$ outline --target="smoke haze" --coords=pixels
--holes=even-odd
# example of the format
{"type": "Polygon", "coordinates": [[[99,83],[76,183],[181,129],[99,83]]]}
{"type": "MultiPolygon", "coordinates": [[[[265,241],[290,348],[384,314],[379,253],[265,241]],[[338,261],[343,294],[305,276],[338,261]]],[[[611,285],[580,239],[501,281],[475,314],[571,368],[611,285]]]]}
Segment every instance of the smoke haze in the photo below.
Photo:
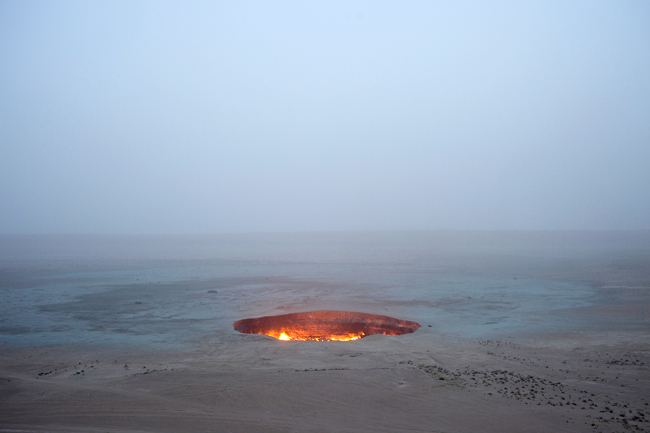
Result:
{"type": "Polygon", "coordinates": [[[178,2],[0,2],[0,233],[205,233],[354,230],[517,229],[650,229],[650,7],[647,2],[178,2]]]}

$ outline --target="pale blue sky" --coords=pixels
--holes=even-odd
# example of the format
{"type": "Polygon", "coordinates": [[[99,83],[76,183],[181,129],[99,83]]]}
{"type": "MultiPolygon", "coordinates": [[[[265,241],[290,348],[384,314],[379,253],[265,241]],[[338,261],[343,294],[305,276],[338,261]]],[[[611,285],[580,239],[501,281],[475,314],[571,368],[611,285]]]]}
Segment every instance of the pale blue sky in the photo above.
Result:
{"type": "Polygon", "coordinates": [[[0,233],[171,233],[415,229],[650,229],[650,2],[531,2],[347,2],[174,2],[0,1],[0,233]]]}

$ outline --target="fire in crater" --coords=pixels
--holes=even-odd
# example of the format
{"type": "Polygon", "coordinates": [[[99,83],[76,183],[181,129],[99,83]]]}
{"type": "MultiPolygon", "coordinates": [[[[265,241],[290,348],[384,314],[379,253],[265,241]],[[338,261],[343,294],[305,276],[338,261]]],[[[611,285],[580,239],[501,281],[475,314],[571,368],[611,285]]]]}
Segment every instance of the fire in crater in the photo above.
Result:
{"type": "Polygon", "coordinates": [[[415,332],[420,326],[417,322],[402,320],[386,316],[355,312],[335,311],[316,311],[246,319],[236,321],[233,325],[235,330],[243,333],[267,335],[282,340],[339,341],[345,341],[356,340],[371,335],[379,334],[388,335],[400,335],[415,332]]]}

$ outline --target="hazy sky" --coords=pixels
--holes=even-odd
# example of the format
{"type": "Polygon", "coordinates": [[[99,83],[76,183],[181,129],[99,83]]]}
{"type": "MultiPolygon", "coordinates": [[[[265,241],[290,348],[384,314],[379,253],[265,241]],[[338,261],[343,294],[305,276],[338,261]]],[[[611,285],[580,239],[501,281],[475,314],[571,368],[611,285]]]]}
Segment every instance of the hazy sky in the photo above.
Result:
{"type": "Polygon", "coordinates": [[[526,2],[234,1],[222,2],[0,1],[0,233],[173,233],[412,229],[650,229],[650,3],[617,1],[526,2]]]}

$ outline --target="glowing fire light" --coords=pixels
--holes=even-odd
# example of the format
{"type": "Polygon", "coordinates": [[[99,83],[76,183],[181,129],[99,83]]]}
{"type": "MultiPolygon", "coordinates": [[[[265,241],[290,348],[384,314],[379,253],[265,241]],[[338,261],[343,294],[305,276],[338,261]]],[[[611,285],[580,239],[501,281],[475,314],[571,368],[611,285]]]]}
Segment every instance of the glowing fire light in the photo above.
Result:
{"type": "Polygon", "coordinates": [[[282,331],[279,335],[275,332],[269,332],[264,334],[284,341],[298,340],[303,341],[347,341],[356,340],[364,337],[365,335],[363,332],[359,335],[354,334],[340,335],[330,335],[325,338],[318,337],[314,336],[306,336],[298,334],[286,335],[288,334],[282,331]]]}
{"type": "Polygon", "coordinates": [[[353,341],[373,334],[394,335],[400,335],[413,332],[421,326],[417,323],[385,316],[351,312],[335,311],[312,311],[314,312],[299,313],[240,320],[233,324],[235,330],[243,333],[267,335],[285,341],[353,341]]]}

